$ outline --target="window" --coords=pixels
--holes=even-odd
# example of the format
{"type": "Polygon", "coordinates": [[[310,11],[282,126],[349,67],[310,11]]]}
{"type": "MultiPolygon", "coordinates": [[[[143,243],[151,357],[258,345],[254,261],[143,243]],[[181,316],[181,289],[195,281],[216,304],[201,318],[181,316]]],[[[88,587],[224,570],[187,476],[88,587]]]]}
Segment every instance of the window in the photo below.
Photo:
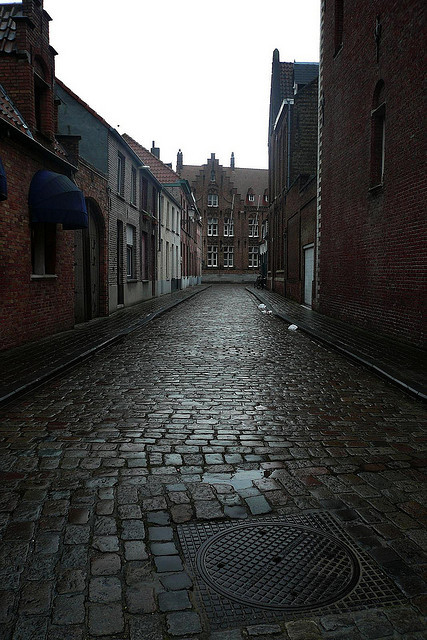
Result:
{"type": "Polygon", "coordinates": [[[218,195],[216,194],[208,194],[208,206],[213,207],[218,207],[218,195]]]}
{"type": "Polygon", "coordinates": [[[334,32],[335,52],[336,55],[343,45],[343,32],[344,10],[344,0],[335,0],[335,19],[334,32]]]}
{"type": "Polygon", "coordinates": [[[233,267],[234,265],[234,247],[232,246],[224,246],[224,267],[233,267]]]}
{"type": "Polygon", "coordinates": [[[147,239],[147,233],[143,232],[141,234],[141,280],[148,280],[148,257],[147,248],[148,244],[147,239]]]}
{"type": "Polygon", "coordinates": [[[170,247],[169,242],[166,242],[165,259],[165,276],[166,280],[168,280],[170,276],[169,275],[170,263],[169,265],[170,247]]]}
{"type": "Polygon", "coordinates": [[[117,193],[123,197],[124,197],[125,170],[125,160],[124,156],[120,153],[118,153],[117,170],[117,193]]]}
{"type": "Polygon", "coordinates": [[[210,267],[217,267],[218,265],[218,247],[215,245],[208,245],[207,250],[207,266],[210,267]]]}
{"type": "Polygon", "coordinates": [[[257,268],[259,263],[258,258],[258,253],[259,249],[255,246],[251,246],[250,248],[249,246],[249,268],[257,268]]]}
{"type": "Polygon", "coordinates": [[[136,168],[132,165],[131,172],[131,185],[130,202],[135,205],[136,205],[137,197],[137,172],[136,168]]]}
{"type": "Polygon", "coordinates": [[[382,185],[384,180],[385,150],[385,117],[386,113],[384,91],[384,84],[381,80],[377,85],[374,94],[373,105],[373,109],[371,113],[371,154],[370,183],[371,187],[382,185]]]}
{"type": "Polygon", "coordinates": [[[218,218],[208,218],[208,224],[207,235],[210,236],[218,236],[218,218]]]}
{"type": "Polygon", "coordinates": [[[254,202],[255,198],[254,194],[252,193],[248,193],[248,202],[254,202]]]}
{"type": "Polygon", "coordinates": [[[148,183],[146,179],[142,177],[141,176],[140,185],[140,206],[143,211],[147,211],[148,195],[148,183]]]}
{"type": "Polygon", "coordinates": [[[52,223],[32,223],[31,228],[31,243],[32,275],[51,275],[55,274],[56,266],[56,224],[52,223]]]}
{"type": "Polygon", "coordinates": [[[230,237],[234,236],[234,222],[233,218],[229,218],[227,216],[224,220],[224,236],[226,236],[230,237]]]}
{"type": "Polygon", "coordinates": [[[127,260],[127,279],[134,279],[135,277],[135,227],[128,225],[126,227],[127,260]]]}
{"type": "Polygon", "coordinates": [[[258,237],[259,235],[258,223],[258,219],[256,218],[253,218],[249,219],[249,237],[258,237]]]}

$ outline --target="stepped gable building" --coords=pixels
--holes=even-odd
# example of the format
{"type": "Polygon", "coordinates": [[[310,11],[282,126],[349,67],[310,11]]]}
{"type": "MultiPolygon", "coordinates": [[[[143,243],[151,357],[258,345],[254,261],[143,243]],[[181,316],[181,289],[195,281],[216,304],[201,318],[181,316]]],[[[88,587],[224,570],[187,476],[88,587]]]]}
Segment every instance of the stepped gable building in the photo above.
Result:
{"type": "Polygon", "coordinates": [[[74,230],[88,227],[86,204],[82,193],[73,180],[77,168],[55,136],[57,111],[54,99],[55,53],[49,42],[49,16],[44,10],[42,0],[25,0],[21,3],[0,4],[0,263],[1,270],[0,348],[4,349],[74,327],[74,230]]]}
{"type": "Polygon", "coordinates": [[[236,167],[233,153],[228,167],[222,166],[213,153],[204,165],[199,166],[183,164],[183,156],[181,150],[177,157],[177,173],[188,180],[193,190],[197,207],[202,216],[202,273],[204,282],[226,281],[231,282],[246,282],[255,280],[262,265],[260,258],[260,248],[268,207],[268,170],[236,167]]]}
{"type": "Polygon", "coordinates": [[[314,287],[314,266],[316,227],[317,164],[318,76],[319,64],[315,62],[281,62],[277,48],[273,54],[270,101],[269,134],[269,192],[270,196],[268,250],[268,287],[299,302],[311,306],[314,287]]]}
{"type": "Polygon", "coordinates": [[[425,344],[425,307],[427,259],[425,239],[426,225],[425,119],[425,100],[422,80],[425,76],[422,37],[425,20],[425,3],[421,0],[363,0],[353,3],[337,0],[321,4],[320,142],[319,151],[318,274],[316,308],[323,313],[371,330],[417,345],[425,344]]]}
{"type": "Polygon", "coordinates": [[[160,202],[157,261],[157,291],[159,295],[201,283],[201,218],[196,206],[193,194],[189,182],[177,174],[171,167],[160,160],[160,150],[153,141],[151,152],[127,134],[123,134],[123,138],[145,165],[149,166],[151,171],[163,186],[160,202]]]}

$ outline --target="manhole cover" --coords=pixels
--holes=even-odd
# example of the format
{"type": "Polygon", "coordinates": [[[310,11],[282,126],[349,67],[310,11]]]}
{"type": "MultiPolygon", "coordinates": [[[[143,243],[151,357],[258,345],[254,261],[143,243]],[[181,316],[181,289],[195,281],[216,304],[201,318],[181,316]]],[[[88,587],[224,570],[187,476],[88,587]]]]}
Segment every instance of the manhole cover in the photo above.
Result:
{"type": "Polygon", "coordinates": [[[201,576],[214,590],[230,599],[246,605],[267,609],[294,610],[322,607],[338,600],[351,591],[358,582],[360,571],[358,560],[350,548],[332,535],[305,526],[294,526],[277,522],[255,524],[245,524],[222,531],[205,541],[197,552],[196,563],[201,576]]]}
{"type": "Polygon", "coordinates": [[[406,602],[400,591],[368,555],[330,514],[321,512],[282,516],[267,516],[238,523],[232,521],[187,523],[177,527],[185,558],[186,568],[195,581],[195,596],[203,608],[212,629],[232,628],[250,624],[268,624],[306,616],[308,611],[316,611],[317,616],[340,615],[373,607],[396,606],[406,602]]]}

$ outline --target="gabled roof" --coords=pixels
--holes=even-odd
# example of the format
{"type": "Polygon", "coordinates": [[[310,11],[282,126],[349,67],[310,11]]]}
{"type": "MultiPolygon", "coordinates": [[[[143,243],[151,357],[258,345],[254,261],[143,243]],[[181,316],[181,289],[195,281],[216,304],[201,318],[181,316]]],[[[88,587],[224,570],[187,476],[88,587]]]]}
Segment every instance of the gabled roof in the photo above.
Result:
{"type": "Polygon", "coordinates": [[[144,164],[149,166],[151,172],[161,184],[170,184],[179,182],[180,178],[177,173],[165,164],[158,158],[130,136],[125,133],[122,136],[125,141],[144,164]]]}
{"type": "Polygon", "coordinates": [[[16,23],[14,19],[18,17],[23,17],[22,3],[17,4],[0,5],[0,52],[10,53],[16,50],[16,23]]]}
{"type": "Polygon", "coordinates": [[[31,132],[20,113],[10,98],[2,85],[0,85],[0,118],[33,140],[33,136],[31,132]]]}
{"type": "Polygon", "coordinates": [[[67,93],[86,110],[92,115],[102,124],[108,129],[112,128],[98,113],[85,102],[67,86],[59,79],[56,76],[55,83],[60,87],[67,93]]]}
{"type": "MultiPolygon", "coordinates": [[[[237,168],[225,167],[220,165],[220,169],[225,172],[230,181],[234,186],[242,198],[245,199],[249,189],[252,189],[255,196],[255,203],[257,203],[257,196],[262,196],[268,187],[268,169],[237,168]]],[[[191,184],[196,182],[198,174],[202,172],[207,165],[200,166],[196,165],[184,165],[181,172],[182,177],[186,178],[191,184]]]]}
{"type": "Polygon", "coordinates": [[[292,98],[294,94],[293,86],[294,82],[293,72],[294,70],[294,64],[290,62],[280,62],[280,76],[280,101],[287,98],[292,98]]]}
{"type": "Polygon", "coordinates": [[[315,62],[310,63],[302,62],[294,62],[294,80],[295,84],[307,84],[319,76],[319,63],[315,62]]]}

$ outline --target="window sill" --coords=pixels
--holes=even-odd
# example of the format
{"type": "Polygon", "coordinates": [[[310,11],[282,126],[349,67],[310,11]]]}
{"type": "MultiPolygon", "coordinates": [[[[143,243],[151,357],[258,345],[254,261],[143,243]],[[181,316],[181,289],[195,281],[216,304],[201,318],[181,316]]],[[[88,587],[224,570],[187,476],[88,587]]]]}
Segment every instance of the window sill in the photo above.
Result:
{"type": "Polygon", "coordinates": [[[127,281],[127,283],[135,283],[137,282],[137,278],[129,278],[128,276],[127,281]]]}
{"type": "Polygon", "coordinates": [[[369,189],[369,193],[374,194],[382,190],[384,185],[384,183],[382,182],[380,183],[379,183],[370,187],[369,189]]]}
{"type": "Polygon", "coordinates": [[[54,280],[58,278],[59,277],[55,274],[31,274],[31,280],[37,281],[40,280],[54,280]]]}
{"type": "Polygon", "coordinates": [[[341,43],[337,49],[335,51],[333,57],[334,59],[337,58],[343,49],[343,43],[341,43]]]}

